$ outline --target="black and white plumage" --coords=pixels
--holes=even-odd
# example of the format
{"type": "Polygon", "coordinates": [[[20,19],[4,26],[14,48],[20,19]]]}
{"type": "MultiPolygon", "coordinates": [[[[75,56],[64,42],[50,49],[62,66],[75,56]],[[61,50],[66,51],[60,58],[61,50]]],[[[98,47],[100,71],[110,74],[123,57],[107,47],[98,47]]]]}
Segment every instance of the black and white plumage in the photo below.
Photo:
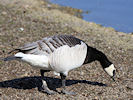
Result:
{"type": "Polygon", "coordinates": [[[77,38],[70,35],[55,35],[57,36],[46,37],[41,40],[37,41],[32,43],[26,44],[22,47],[19,48],[12,51],[10,52],[16,52],[14,55],[3,59],[6,61],[11,60],[21,60],[28,63],[34,67],[39,68],[40,68],[41,75],[43,84],[42,89],[43,90],[49,94],[50,94],[54,93],[52,91],[48,89],[46,82],[43,80],[44,78],[44,72],[50,71],[54,71],[61,74],[60,75],[62,80],[62,84],[63,88],[62,92],[67,94],[71,94],[71,93],[66,91],[65,88],[65,79],[69,71],[76,68],[81,66],[81,65],[89,63],[93,61],[98,60],[101,64],[104,70],[112,77],[114,76],[116,70],[114,66],[102,52],[94,48],[89,46],[83,41],[77,38]]]}

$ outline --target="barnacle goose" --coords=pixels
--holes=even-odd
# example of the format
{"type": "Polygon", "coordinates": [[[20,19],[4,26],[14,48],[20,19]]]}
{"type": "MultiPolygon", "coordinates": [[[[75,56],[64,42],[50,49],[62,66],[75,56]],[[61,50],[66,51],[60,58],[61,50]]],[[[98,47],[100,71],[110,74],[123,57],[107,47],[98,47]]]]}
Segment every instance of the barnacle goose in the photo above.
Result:
{"type": "Polygon", "coordinates": [[[62,93],[67,94],[74,94],[71,92],[66,91],[65,86],[66,77],[69,71],[73,69],[77,68],[84,64],[86,64],[92,62],[96,60],[99,61],[103,68],[112,78],[113,79],[116,70],[112,62],[109,61],[105,54],[95,48],[89,46],[83,41],[73,36],[69,35],[56,35],[54,36],[46,37],[42,39],[32,43],[26,44],[22,47],[20,47],[10,52],[11,53],[15,53],[14,55],[10,56],[7,57],[3,59],[4,61],[15,60],[20,60],[28,63],[34,67],[39,68],[40,68],[40,71],[43,85],[42,86],[42,91],[47,93],[50,94],[54,94],[55,92],[51,90],[47,87],[46,81],[44,79],[44,73],[50,71],[54,71],[60,74],[62,82],[62,93]]]}

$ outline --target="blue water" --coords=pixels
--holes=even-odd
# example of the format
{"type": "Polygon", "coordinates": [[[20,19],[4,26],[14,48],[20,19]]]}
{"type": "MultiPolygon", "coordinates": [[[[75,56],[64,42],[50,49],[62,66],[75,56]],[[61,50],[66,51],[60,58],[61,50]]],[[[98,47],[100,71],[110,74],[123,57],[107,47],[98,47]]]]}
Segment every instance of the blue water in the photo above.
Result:
{"type": "Polygon", "coordinates": [[[89,11],[89,13],[83,13],[83,19],[90,22],[94,22],[98,24],[100,24],[106,27],[113,27],[115,30],[128,33],[133,32],[133,0],[50,0],[51,2],[64,6],[69,6],[75,8],[82,9],[84,11],[89,11]]]}

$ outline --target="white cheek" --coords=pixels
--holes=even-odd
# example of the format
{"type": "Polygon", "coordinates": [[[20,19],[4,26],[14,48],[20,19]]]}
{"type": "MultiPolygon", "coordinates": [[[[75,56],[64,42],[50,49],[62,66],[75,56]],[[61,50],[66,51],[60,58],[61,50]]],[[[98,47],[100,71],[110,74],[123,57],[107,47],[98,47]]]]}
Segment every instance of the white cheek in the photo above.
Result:
{"type": "Polygon", "coordinates": [[[105,71],[111,76],[113,76],[113,71],[116,70],[113,64],[112,63],[109,67],[105,68],[105,71]]]}

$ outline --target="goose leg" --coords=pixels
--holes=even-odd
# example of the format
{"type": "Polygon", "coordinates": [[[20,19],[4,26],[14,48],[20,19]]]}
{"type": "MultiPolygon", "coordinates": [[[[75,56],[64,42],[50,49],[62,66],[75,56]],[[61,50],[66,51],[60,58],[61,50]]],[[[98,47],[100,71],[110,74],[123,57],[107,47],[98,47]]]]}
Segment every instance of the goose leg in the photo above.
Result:
{"type": "Polygon", "coordinates": [[[41,90],[39,91],[46,93],[50,95],[55,94],[55,92],[49,89],[45,80],[44,79],[44,72],[50,72],[45,70],[40,70],[42,82],[41,90]]]}
{"type": "Polygon", "coordinates": [[[76,95],[75,94],[74,92],[66,91],[66,87],[65,89],[66,83],[66,76],[62,73],[60,73],[61,78],[62,82],[62,88],[63,88],[61,92],[64,94],[72,95],[76,95]]]}

